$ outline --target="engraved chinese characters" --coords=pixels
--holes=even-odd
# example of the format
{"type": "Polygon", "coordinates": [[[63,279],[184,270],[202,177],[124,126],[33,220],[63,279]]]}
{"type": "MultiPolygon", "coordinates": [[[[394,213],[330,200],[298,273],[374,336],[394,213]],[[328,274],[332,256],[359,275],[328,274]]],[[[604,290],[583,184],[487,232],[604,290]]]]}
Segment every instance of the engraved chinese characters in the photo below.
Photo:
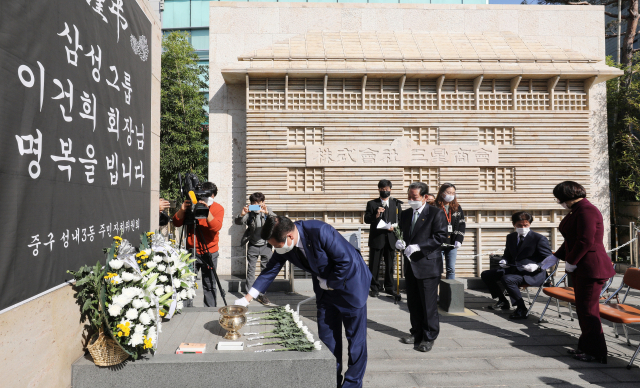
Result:
{"type": "Polygon", "coordinates": [[[346,166],[372,166],[376,165],[397,166],[485,166],[498,165],[498,146],[488,145],[418,145],[406,138],[394,140],[390,145],[378,144],[366,144],[348,145],[340,144],[318,145],[306,145],[306,166],[311,167],[346,166]]]}

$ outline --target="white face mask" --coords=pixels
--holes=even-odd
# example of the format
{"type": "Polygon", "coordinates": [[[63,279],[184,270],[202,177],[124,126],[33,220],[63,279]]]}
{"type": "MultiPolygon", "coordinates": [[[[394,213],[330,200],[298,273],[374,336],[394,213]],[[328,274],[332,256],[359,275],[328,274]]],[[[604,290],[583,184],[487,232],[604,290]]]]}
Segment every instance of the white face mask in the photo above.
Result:
{"type": "Polygon", "coordinates": [[[444,193],[443,198],[446,202],[451,202],[455,199],[455,195],[449,195],[445,194],[444,193]]]}
{"type": "Polygon", "coordinates": [[[287,245],[288,239],[288,237],[285,241],[285,245],[283,247],[279,248],[274,248],[277,254],[285,254],[293,249],[294,247],[293,239],[291,239],[291,244],[289,245],[287,245]]]}
{"type": "Polygon", "coordinates": [[[207,200],[207,206],[209,206],[209,207],[214,203],[214,199],[210,197],[208,197],[207,200]]]}
{"type": "Polygon", "coordinates": [[[565,203],[567,202],[563,202],[559,204],[561,205],[560,206],[564,207],[563,208],[568,210],[569,208],[569,206],[565,203]]]}
{"type": "Polygon", "coordinates": [[[516,232],[521,236],[525,236],[530,230],[530,228],[516,228],[516,232]]]}
{"type": "Polygon", "coordinates": [[[422,207],[423,203],[422,201],[413,201],[411,200],[407,202],[411,208],[415,210],[420,209],[418,208],[422,207]]]}

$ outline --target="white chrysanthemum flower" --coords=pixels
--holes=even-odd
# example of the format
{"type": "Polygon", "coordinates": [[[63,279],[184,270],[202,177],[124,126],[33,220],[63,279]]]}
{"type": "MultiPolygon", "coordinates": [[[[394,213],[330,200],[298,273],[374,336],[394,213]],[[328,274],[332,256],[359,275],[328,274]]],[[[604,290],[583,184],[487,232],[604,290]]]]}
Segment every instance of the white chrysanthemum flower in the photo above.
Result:
{"type": "Polygon", "coordinates": [[[177,304],[177,306],[176,306],[178,310],[182,310],[184,307],[184,303],[181,301],[180,300],[177,304]]]}
{"type": "Polygon", "coordinates": [[[175,288],[179,288],[181,285],[181,281],[178,279],[174,278],[173,281],[173,285],[175,288]]]}
{"type": "Polygon", "coordinates": [[[313,343],[314,341],[313,335],[311,334],[307,334],[306,337],[307,338],[309,342],[313,343]]]}
{"type": "Polygon", "coordinates": [[[142,302],[142,308],[145,309],[149,308],[150,307],[150,303],[143,299],[141,300],[142,302]]]}
{"type": "Polygon", "coordinates": [[[144,325],[149,325],[151,322],[151,318],[146,312],[142,312],[139,316],[139,321],[144,325]]]}
{"type": "Polygon", "coordinates": [[[296,326],[299,328],[302,328],[300,327],[304,326],[302,322],[301,321],[297,321],[299,322],[296,322],[296,326]]]}
{"type": "Polygon", "coordinates": [[[117,270],[123,267],[124,262],[123,260],[113,259],[109,261],[109,265],[112,269],[117,270]]]}
{"type": "Polygon", "coordinates": [[[166,271],[166,273],[171,274],[169,275],[173,275],[176,271],[174,267],[168,267],[166,271]]]}
{"type": "Polygon", "coordinates": [[[187,299],[188,295],[187,290],[183,289],[179,294],[182,300],[187,299]]]}
{"type": "Polygon", "coordinates": [[[167,282],[168,281],[168,277],[165,275],[160,275],[158,278],[159,281],[163,283],[167,282]]]}
{"type": "Polygon", "coordinates": [[[136,276],[133,274],[129,272],[123,272],[121,275],[122,279],[126,282],[129,282],[135,279],[136,276]]]}
{"type": "Polygon", "coordinates": [[[112,304],[115,304],[121,307],[124,307],[131,302],[131,297],[130,299],[127,295],[121,294],[117,295],[112,298],[112,304]]]}
{"type": "Polygon", "coordinates": [[[138,316],[138,312],[135,308],[131,308],[126,312],[125,316],[127,319],[132,320],[136,319],[138,316]]]}
{"type": "Polygon", "coordinates": [[[188,291],[188,299],[193,299],[195,297],[196,293],[194,289],[190,288],[188,291]]]}
{"type": "Polygon", "coordinates": [[[144,308],[144,304],[142,299],[135,299],[132,301],[132,305],[135,309],[139,309],[144,308]]]}
{"type": "Polygon", "coordinates": [[[132,299],[136,297],[144,295],[143,294],[143,292],[141,288],[135,287],[126,287],[122,289],[122,294],[127,296],[128,298],[132,299]]]}
{"type": "Polygon", "coordinates": [[[153,258],[153,262],[158,263],[162,262],[163,260],[163,256],[158,254],[155,254],[153,258]]]}
{"type": "Polygon", "coordinates": [[[288,304],[284,307],[285,311],[289,312],[293,312],[293,310],[291,309],[289,304],[288,304]]]}
{"type": "Polygon", "coordinates": [[[133,347],[137,346],[143,343],[143,338],[144,334],[142,332],[138,332],[131,335],[131,338],[129,342],[129,345],[133,347]]]}
{"type": "Polygon", "coordinates": [[[147,268],[152,269],[156,267],[157,265],[156,263],[152,261],[148,261],[146,264],[147,268]]]}
{"type": "Polygon", "coordinates": [[[305,335],[307,334],[311,334],[309,330],[306,326],[303,326],[301,329],[305,335]]]}
{"type": "Polygon", "coordinates": [[[113,303],[109,306],[108,311],[110,316],[114,317],[119,316],[122,310],[122,308],[120,305],[113,303]]]}
{"type": "Polygon", "coordinates": [[[155,311],[154,311],[150,309],[145,312],[150,316],[150,318],[154,321],[156,321],[157,317],[155,311]]]}
{"type": "Polygon", "coordinates": [[[314,348],[317,350],[321,350],[322,347],[320,341],[315,341],[314,344],[314,348]]]}
{"type": "Polygon", "coordinates": [[[110,279],[112,283],[118,285],[116,284],[121,284],[123,282],[121,277],[118,275],[110,279]]]}
{"type": "Polygon", "coordinates": [[[164,287],[159,287],[157,288],[156,288],[154,292],[156,296],[160,296],[164,295],[164,287]]]}
{"type": "Polygon", "coordinates": [[[173,291],[172,287],[168,285],[164,287],[165,294],[166,293],[168,293],[173,291]]]}
{"type": "Polygon", "coordinates": [[[296,321],[296,323],[300,321],[300,319],[298,313],[294,312],[292,313],[292,317],[294,321],[295,323],[296,321]]]}
{"type": "Polygon", "coordinates": [[[164,272],[166,270],[167,266],[164,264],[158,264],[158,267],[157,267],[159,271],[164,272]]]}
{"type": "Polygon", "coordinates": [[[135,327],[134,332],[137,333],[144,333],[146,329],[145,325],[138,323],[135,327]]]}

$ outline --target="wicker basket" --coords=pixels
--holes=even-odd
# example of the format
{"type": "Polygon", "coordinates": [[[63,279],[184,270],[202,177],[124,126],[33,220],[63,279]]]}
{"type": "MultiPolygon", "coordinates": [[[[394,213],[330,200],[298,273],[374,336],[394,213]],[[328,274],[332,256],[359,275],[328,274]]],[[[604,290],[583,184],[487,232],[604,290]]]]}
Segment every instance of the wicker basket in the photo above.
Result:
{"type": "Polygon", "coordinates": [[[96,365],[101,366],[109,366],[118,365],[130,357],[115,341],[104,334],[101,329],[96,339],[95,334],[87,347],[96,365]]]}

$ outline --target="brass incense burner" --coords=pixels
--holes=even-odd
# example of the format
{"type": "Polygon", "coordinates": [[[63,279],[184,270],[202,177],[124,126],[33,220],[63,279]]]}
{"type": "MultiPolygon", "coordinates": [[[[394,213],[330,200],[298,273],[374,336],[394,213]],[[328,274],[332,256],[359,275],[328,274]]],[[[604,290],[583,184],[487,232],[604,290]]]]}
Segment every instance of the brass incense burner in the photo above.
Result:
{"type": "Polygon", "coordinates": [[[222,328],[228,331],[224,338],[228,340],[237,340],[242,336],[238,331],[246,322],[245,313],[249,310],[245,307],[236,305],[229,305],[218,309],[220,315],[219,322],[222,328]]]}

